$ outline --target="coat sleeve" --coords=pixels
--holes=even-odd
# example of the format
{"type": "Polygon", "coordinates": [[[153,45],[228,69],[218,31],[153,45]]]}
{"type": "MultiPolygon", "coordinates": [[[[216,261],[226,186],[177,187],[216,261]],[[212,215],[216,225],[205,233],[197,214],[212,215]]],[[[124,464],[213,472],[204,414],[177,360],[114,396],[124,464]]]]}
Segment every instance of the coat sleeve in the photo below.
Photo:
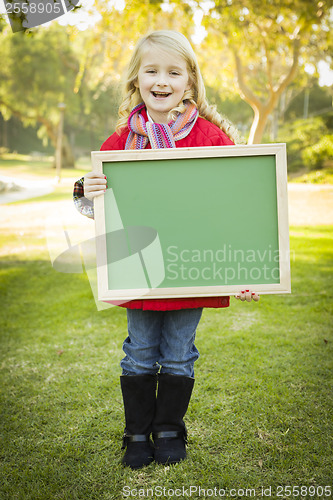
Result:
{"type": "MultiPolygon", "coordinates": [[[[74,183],[73,198],[74,204],[76,208],[81,214],[86,216],[94,220],[94,204],[92,200],[88,200],[84,195],[84,177],[81,178],[74,183]]],[[[106,150],[123,150],[125,145],[126,139],[128,132],[127,128],[120,136],[114,132],[101,146],[101,151],[106,150]]]]}
{"type": "Polygon", "coordinates": [[[76,181],[74,185],[73,196],[73,201],[76,208],[81,214],[86,216],[94,220],[94,208],[93,201],[88,199],[84,195],[84,176],[82,178],[76,181]]]}

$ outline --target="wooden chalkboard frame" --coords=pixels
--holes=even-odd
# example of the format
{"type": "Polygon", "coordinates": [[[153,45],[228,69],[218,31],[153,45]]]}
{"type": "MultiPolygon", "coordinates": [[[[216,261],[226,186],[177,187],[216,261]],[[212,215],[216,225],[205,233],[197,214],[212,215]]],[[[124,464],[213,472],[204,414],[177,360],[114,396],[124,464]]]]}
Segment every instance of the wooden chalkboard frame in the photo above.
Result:
{"type": "MultiPolygon", "coordinates": [[[[92,170],[101,173],[112,171],[118,175],[120,187],[122,183],[121,175],[127,168],[136,167],[133,182],[140,191],[140,180],[145,168],[148,172],[154,164],[154,175],[162,172],[171,164],[164,160],[169,160],[176,169],[169,169],[171,175],[188,163],[181,161],[190,159],[193,164],[203,158],[209,176],[209,166],[217,161],[229,176],[233,177],[233,168],[225,166],[228,157],[236,165],[242,162],[244,172],[252,179],[257,168],[253,165],[262,165],[265,170],[264,163],[269,158],[270,165],[274,164],[274,174],[264,187],[253,187],[253,205],[244,205],[244,220],[253,221],[258,213],[272,213],[272,219],[269,224],[276,237],[277,244],[274,248],[275,254],[274,261],[278,276],[274,278],[274,282],[264,282],[256,279],[239,282],[240,274],[234,284],[231,279],[221,286],[208,282],[193,283],[161,287],[162,279],[160,270],[156,271],[156,263],[152,263],[151,267],[156,276],[149,281],[149,260],[152,253],[161,250],[158,236],[151,234],[151,245],[146,253],[138,251],[134,254],[131,249],[116,274],[118,278],[131,273],[132,266],[146,265],[142,275],[144,286],[127,285],[126,278],[123,285],[115,288],[109,285],[113,273],[110,278],[110,252],[114,244],[108,240],[106,226],[110,232],[108,217],[112,211],[112,232],[118,236],[123,236],[121,246],[127,237],[118,207],[118,194],[113,182],[112,175],[108,175],[109,188],[105,194],[94,199],[96,237],[96,255],[98,290],[98,300],[120,303],[143,298],[152,299],[219,296],[235,294],[246,288],[264,294],[291,293],[287,181],[286,144],[275,144],[206,147],[129,151],[92,151],[92,170]],[[272,193],[273,207],[260,206],[260,195],[268,190],[272,193]],[[273,213],[276,209],[276,217],[273,213]]],[[[236,189],[231,195],[235,204],[242,204],[236,189]]],[[[233,206],[230,204],[227,215],[228,219],[233,217],[233,206]]],[[[216,205],[210,219],[216,221],[216,205]]],[[[163,189],[159,182],[155,182],[154,189],[163,189]]],[[[123,193],[123,207],[127,203],[123,193]]],[[[174,203],[174,198],[170,195],[170,203],[174,203]]],[[[191,174],[188,178],[189,187],[191,182],[191,174]]],[[[140,210],[139,206],[135,205],[135,211],[140,210]]],[[[217,170],[220,177],[222,170],[217,170]]],[[[206,203],[209,208],[209,198],[206,203]]],[[[153,212],[155,207],[149,207],[153,212]]],[[[271,252],[273,246],[269,244],[271,252]]],[[[186,205],[186,199],[182,202],[186,205]]],[[[224,205],[224,217],[226,217],[224,205]]]]}

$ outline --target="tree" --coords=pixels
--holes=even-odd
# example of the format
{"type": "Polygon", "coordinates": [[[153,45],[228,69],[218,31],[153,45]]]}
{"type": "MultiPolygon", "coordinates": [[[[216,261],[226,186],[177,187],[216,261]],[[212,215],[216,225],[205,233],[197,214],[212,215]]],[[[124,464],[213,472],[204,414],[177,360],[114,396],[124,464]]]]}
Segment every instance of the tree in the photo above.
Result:
{"type": "MultiPolygon", "coordinates": [[[[1,39],[0,94],[0,111],[5,119],[15,115],[24,125],[40,125],[39,132],[40,137],[48,138],[55,147],[56,143],[59,114],[58,104],[65,101],[69,110],[78,105],[73,91],[75,76],[79,66],[72,52],[68,35],[65,30],[55,23],[48,29],[40,28],[30,33],[19,32],[14,35],[8,30],[4,29],[0,35],[1,39]]],[[[63,165],[73,165],[73,156],[66,136],[63,142],[63,165]]]]}
{"type": "Polygon", "coordinates": [[[60,116],[59,103],[66,103],[62,156],[62,165],[73,166],[74,158],[72,148],[75,138],[82,149],[87,151],[98,148],[106,134],[113,128],[117,117],[117,112],[115,108],[116,94],[114,82],[108,78],[95,78],[99,70],[98,61],[94,62],[94,54],[89,53],[89,41],[94,31],[79,32],[74,26],[61,27],[55,22],[48,27],[40,27],[28,32],[20,32],[13,35],[8,26],[0,34],[1,65],[0,70],[0,112],[6,120],[13,116],[25,126],[38,127],[38,137],[56,147],[59,120],[60,116]]]}
{"type": "Polygon", "coordinates": [[[332,45],[330,30],[332,22],[330,18],[330,0],[215,0],[214,5],[204,17],[204,25],[208,31],[207,39],[202,43],[206,53],[213,53],[219,61],[222,57],[221,47],[227,48],[229,60],[232,64],[239,92],[242,98],[253,108],[254,116],[248,140],[249,143],[260,143],[269,117],[277,106],[281,95],[295,79],[300,68],[304,69],[306,62],[315,66],[323,57],[331,63],[330,52],[332,45]]]}
{"type": "MultiPolygon", "coordinates": [[[[180,30],[182,25],[187,31],[194,23],[184,15],[175,16],[174,11],[163,10],[159,0],[140,2],[136,0],[129,0],[122,11],[105,5],[104,1],[96,0],[92,10],[101,14],[101,19],[94,27],[83,32],[71,26],[61,27],[55,21],[48,27],[43,26],[13,34],[8,26],[0,18],[0,48],[2,65],[0,67],[0,112],[6,120],[14,116],[25,125],[39,125],[38,135],[51,142],[55,148],[60,114],[58,104],[62,102],[66,103],[65,128],[73,136],[78,130],[80,136],[82,131],[89,139],[87,145],[88,149],[96,149],[105,137],[114,131],[120,97],[117,87],[136,41],[149,30],[167,28],[180,30]]],[[[67,135],[63,137],[65,163],[72,164],[72,156],[67,135]]]]}

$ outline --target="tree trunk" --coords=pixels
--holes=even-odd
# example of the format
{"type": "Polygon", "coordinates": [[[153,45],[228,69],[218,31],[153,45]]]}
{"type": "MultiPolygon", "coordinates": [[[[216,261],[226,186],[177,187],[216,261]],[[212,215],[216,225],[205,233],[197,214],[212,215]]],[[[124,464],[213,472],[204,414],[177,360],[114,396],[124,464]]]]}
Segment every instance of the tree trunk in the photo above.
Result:
{"type": "Polygon", "coordinates": [[[245,81],[245,76],[246,72],[243,66],[238,50],[235,46],[231,47],[234,56],[238,86],[239,86],[241,98],[250,104],[254,112],[254,118],[251,127],[248,142],[248,144],[257,144],[261,142],[263,135],[270,113],[273,112],[278,102],[280,96],[292,81],[297,73],[299,50],[299,40],[295,39],[293,47],[293,62],[286,76],[281,77],[277,85],[274,87],[268,72],[269,90],[269,95],[266,102],[262,102],[254,93],[250,88],[245,81]]]}
{"type": "MultiPolygon", "coordinates": [[[[64,168],[74,168],[75,166],[75,160],[72,148],[68,139],[66,135],[63,135],[62,139],[61,162],[61,167],[64,168]]],[[[56,169],[56,159],[55,157],[52,167],[56,169]]]]}
{"type": "Polygon", "coordinates": [[[270,113],[274,110],[275,104],[271,101],[265,106],[259,106],[253,107],[254,111],[254,118],[252,123],[248,140],[248,144],[260,144],[265,130],[270,113]]]}
{"type": "MultiPolygon", "coordinates": [[[[70,144],[66,136],[64,134],[62,142],[62,167],[67,168],[73,168],[75,165],[75,161],[73,152],[70,144]]],[[[46,132],[53,146],[56,148],[57,137],[56,128],[51,121],[50,121],[43,116],[37,115],[34,119],[45,126],[46,132]]],[[[3,101],[0,100],[0,104],[3,104],[9,110],[12,115],[18,117],[19,120],[23,122],[23,121],[26,116],[22,114],[19,110],[13,108],[3,101]]],[[[55,161],[53,165],[55,169],[55,161]]]]}
{"type": "Polygon", "coordinates": [[[62,147],[62,166],[65,168],[74,168],[75,164],[75,161],[73,151],[70,143],[66,135],[63,136],[62,147]]]}

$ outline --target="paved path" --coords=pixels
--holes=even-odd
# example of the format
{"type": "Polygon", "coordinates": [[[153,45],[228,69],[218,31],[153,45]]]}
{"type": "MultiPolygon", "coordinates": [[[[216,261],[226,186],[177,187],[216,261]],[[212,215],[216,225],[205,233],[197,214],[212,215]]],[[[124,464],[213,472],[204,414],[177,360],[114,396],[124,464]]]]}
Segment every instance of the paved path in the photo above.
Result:
{"type": "Polygon", "coordinates": [[[333,225],[333,185],[323,185],[294,183],[289,183],[288,190],[289,222],[291,226],[312,225],[333,225]]]}
{"type": "Polygon", "coordinates": [[[19,189],[17,190],[0,193],[0,204],[7,204],[12,202],[26,199],[30,199],[36,197],[45,195],[51,193],[54,189],[55,180],[37,180],[16,178],[0,175],[0,182],[3,182],[8,185],[14,185],[19,189]]]}

